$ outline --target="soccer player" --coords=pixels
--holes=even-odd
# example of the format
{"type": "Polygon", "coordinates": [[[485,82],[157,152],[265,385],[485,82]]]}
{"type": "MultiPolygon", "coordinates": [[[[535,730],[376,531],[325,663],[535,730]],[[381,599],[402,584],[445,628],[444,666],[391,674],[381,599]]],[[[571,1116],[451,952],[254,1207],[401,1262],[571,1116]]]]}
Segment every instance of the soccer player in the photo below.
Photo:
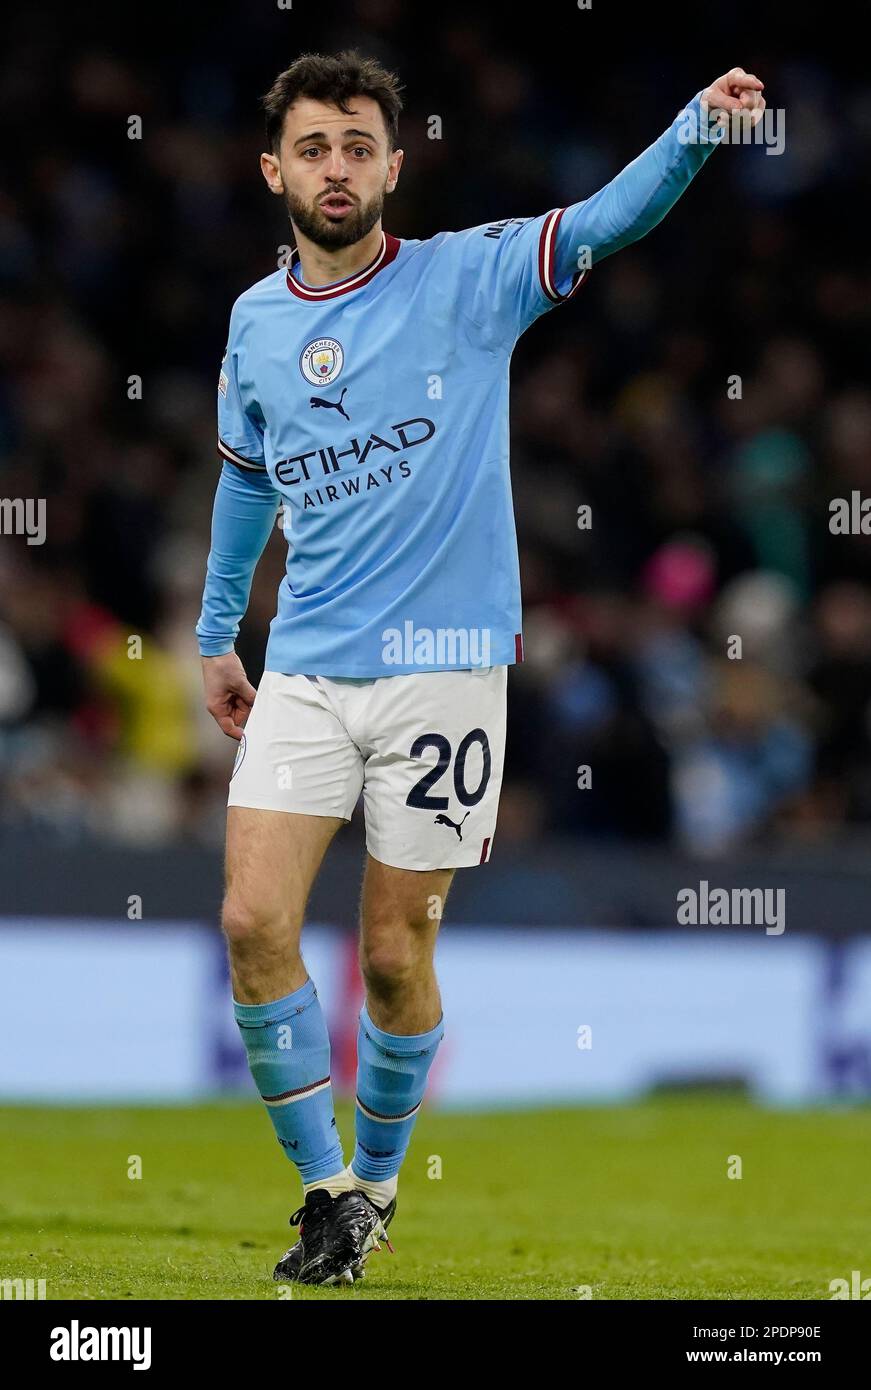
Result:
{"type": "Polygon", "coordinates": [[[509,363],[516,340],[544,312],[568,301],[604,257],[641,238],[660,222],[722,139],[731,112],[763,113],[762,82],[737,67],[697,94],[660,137],[599,192],[570,206],[419,240],[398,239],[381,228],[384,200],[397,184],[404,154],[398,146],[399,89],[395,76],[353,50],[334,56],[304,55],[278,76],[264,100],[268,149],[259,163],[270,192],[286,201],[296,246],[288,266],[255,283],[234,302],[218,384],[219,474],[198,637],[208,710],[239,747],[229,786],[223,928],[228,945],[235,1012],[252,1074],[279,1140],[303,1180],[303,1205],[290,1217],[300,1236],[275,1269],[275,1279],[353,1283],[395,1214],[398,1176],[444,1027],[433,964],[435,936],[455,869],[490,860],[503,769],[507,667],[522,658],[520,583],[509,474],[509,363]],[[329,1039],[317,992],[299,953],[300,928],[312,884],[335,832],[349,819],[363,790],[367,852],[362,892],[359,953],[367,995],[359,1016],[354,1154],[346,1167],[332,1108],[329,1039]],[[254,572],[281,505],[288,552],[259,689],[252,688],[234,648],[254,572]]]}

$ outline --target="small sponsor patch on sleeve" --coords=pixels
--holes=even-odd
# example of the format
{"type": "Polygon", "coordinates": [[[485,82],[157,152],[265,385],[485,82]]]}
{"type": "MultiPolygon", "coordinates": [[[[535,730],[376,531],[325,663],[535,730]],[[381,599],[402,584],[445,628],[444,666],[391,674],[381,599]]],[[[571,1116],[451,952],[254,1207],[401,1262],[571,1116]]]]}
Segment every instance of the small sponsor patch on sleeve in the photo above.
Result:
{"type": "Polygon", "coordinates": [[[219,376],[218,387],[219,392],[225,397],[227,396],[228,379],[225,373],[221,371],[219,376]]]}

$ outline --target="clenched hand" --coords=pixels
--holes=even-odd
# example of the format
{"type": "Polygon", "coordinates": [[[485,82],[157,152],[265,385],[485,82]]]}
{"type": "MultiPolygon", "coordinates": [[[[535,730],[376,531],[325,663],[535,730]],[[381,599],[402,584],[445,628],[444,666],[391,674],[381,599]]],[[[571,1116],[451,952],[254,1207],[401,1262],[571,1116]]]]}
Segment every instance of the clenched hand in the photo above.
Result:
{"type": "Polygon", "coordinates": [[[234,651],[220,656],[202,658],[202,666],[207,709],[227,736],[239,741],[257,692],[247,679],[241,661],[234,651]]]}
{"type": "Polygon", "coordinates": [[[748,114],[751,126],[755,126],[762,118],[766,105],[762,92],[765,85],[753,74],[748,74],[742,67],[734,67],[701,92],[701,105],[703,112],[718,112],[718,124],[726,124],[735,112],[748,114]]]}

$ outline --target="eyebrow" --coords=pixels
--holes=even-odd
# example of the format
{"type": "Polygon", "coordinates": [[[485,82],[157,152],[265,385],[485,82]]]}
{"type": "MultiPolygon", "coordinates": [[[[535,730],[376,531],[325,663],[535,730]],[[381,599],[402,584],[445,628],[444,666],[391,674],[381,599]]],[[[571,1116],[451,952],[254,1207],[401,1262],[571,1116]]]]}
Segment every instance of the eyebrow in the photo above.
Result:
{"type": "MultiPolygon", "coordinates": [[[[319,131],[300,136],[294,143],[293,147],[307,142],[316,141],[326,141],[328,137],[325,132],[319,131]]],[[[352,128],[342,131],[342,137],[364,137],[377,144],[377,138],[370,132],[363,130],[352,128]]]]}

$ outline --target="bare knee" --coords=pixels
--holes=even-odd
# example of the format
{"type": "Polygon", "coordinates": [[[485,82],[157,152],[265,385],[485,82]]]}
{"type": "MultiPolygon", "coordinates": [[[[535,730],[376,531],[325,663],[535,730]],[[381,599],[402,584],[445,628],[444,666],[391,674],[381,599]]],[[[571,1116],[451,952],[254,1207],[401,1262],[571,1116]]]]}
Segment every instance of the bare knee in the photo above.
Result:
{"type": "Polygon", "coordinates": [[[228,893],[223,905],[221,919],[222,930],[230,950],[243,952],[260,951],[267,954],[273,949],[280,948],[284,954],[294,945],[297,934],[289,914],[277,912],[265,905],[252,905],[228,893]]]}
{"type": "Polygon", "coordinates": [[[221,918],[222,931],[230,947],[244,945],[262,937],[264,927],[263,915],[237,899],[228,896],[223,903],[221,918]]]}
{"type": "Polygon", "coordinates": [[[367,986],[374,993],[388,993],[404,987],[417,978],[429,957],[429,953],[418,944],[410,933],[381,935],[360,944],[360,969],[367,986]]]}

